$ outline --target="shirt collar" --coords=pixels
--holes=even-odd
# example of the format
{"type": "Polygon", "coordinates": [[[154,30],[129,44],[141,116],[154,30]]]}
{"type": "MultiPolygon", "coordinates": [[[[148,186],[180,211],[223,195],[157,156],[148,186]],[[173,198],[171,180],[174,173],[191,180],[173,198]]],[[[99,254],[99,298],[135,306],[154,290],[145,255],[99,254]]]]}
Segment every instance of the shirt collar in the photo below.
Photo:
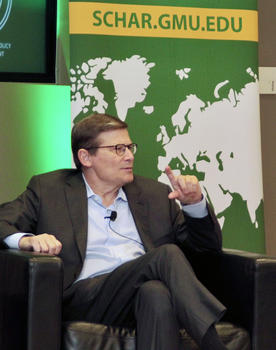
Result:
{"type": "MultiPolygon", "coordinates": [[[[87,198],[94,197],[98,196],[99,195],[95,194],[91,187],[89,185],[83,173],[82,172],[82,176],[86,187],[87,197],[87,198]]],[[[122,187],[119,190],[119,191],[116,198],[115,197],[115,201],[118,200],[122,200],[126,202],[128,201],[125,193],[122,187]]]]}

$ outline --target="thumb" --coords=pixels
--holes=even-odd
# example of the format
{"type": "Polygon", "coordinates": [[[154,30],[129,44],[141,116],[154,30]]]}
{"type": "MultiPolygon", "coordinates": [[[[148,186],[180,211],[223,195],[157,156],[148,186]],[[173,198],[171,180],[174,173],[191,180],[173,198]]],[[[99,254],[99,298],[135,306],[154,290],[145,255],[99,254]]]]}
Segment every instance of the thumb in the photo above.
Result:
{"type": "Polygon", "coordinates": [[[179,195],[178,191],[173,191],[169,193],[168,198],[171,199],[177,199],[179,195]]]}

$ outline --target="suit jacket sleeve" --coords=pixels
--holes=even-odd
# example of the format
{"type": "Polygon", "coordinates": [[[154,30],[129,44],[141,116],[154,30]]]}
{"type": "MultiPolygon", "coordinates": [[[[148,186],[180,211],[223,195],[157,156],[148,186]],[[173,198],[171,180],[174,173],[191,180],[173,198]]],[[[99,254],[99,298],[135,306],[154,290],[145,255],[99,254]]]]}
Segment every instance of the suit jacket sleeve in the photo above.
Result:
{"type": "Polygon", "coordinates": [[[8,236],[15,233],[19,232],[36,233],[36,229],[37,219],[39,208],[39,191],[40,193],[39,184],[34,176],[30,181],[26,190],[18,198],[11,202],[0,205],[0,239],[1,245],[3,239],[8,236]]]}
{"type": "Polygon", "coordinates": [[[180,245],[184,248],[188,248],[197,251],[204,251],[208,250],[217,251],[221,250],[222,241],[221,230],[213,210],[208,205],[208,215],[203,218],[193,218],[184,214],[175,200],[169,200],[168,195],[171,191],[170,187],[164,184],[150,179],[146,179],[140,176],[136,176],[134,182],[125,187],[126,193],[128,197],[130,207],[140,235],[146,250],[168,243],[174,243],[180,245]]]}
{"type": "MultiPolygon", "coordinates": [[[[194,218],[184,213],[176,202],[171,200],[171,216],[173,219],[173,232],[179,245],[185,248],[191,249],[195,251],[220,251],[222,247],[222,236],[221,229],[215,214],[212,208],[207,203],[208,215],[202,218],[194,218]]],[[[168,193],[172,190],[168,189],[168,193]]]]}

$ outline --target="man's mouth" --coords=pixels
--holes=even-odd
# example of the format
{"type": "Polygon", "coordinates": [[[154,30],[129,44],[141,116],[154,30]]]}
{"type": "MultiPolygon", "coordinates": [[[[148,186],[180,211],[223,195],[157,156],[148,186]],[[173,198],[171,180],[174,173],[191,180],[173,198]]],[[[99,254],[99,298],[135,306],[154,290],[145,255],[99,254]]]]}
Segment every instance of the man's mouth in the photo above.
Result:
{"type": "Polygon", "coordinates": [[[131,172],[133,171],[133,168],[131,167],[126,167],[121,169],[123,169],[123,170],[131,172]]]}

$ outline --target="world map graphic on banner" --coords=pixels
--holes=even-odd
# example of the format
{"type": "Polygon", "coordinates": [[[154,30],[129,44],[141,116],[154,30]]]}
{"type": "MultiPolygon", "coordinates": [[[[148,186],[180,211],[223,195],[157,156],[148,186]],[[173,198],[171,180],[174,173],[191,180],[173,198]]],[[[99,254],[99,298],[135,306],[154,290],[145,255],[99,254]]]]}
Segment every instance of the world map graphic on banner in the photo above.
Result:
{"type": "MultiPolygon", "coordinates": [[[[249,150],[255,146],[249,142],[245,142],[247,134],[256,121],[252,116],[256,112],[247,109],[258,90],[258,84],[257,75],[250,66],[244,72],[244,77],[248,76],[251,81],[245,81],[239,92],[231,84],[231,78],[218,82],[214,86],[214,90],[210,92],[215,99],[211,102],[200,98],[196,92],[185,95],[175,110],[167,110],[168,117],[166,123],[159,124],[159,129],[152,137],[152,143],[158,143],[162,148],[156,164],[160,174],[157,180],[170,184],[164,172],[165,166],[169,163],[176,174],[195,174],[199,179],[202,187],[209,201],[213,205],[218,216],[222,227],[227,216],[227,211],[235,200],[243,202],[248,213],[248,219],[253,229],[258,229],[259,223],[256,213],[262,201],[262,192],[261,175],[259,169],[259,159],[255,158],[250,159],[251,167],[247,166],[249,150]],[[252,182],[243,180],[247,178],[252,179],[252,170],[255,175],[253,179],[253,186],[260,191],[252,191],[252,182]],[[223,142],[230,136],[234,142],[228,143],[223,142]],[[207,145],[204,135],[210,135],[207,145]],[[173,134],[167,131],[173,127],[173,134]],[[219,130],[214,136],[214,129],[219,130]]],[[[71,103],[72,117],[73,121],[80,116],[92,113],[103,113],[107,112],[111,99],[114,103],[117,116],[124,121],[130,110],[140,109],[149,118],[154,118],[154,112],[157,106],[147,98],[147,92],[151,85],[151,70],[165,69],[158,61],[153,62],[144,57],[136,54],[121,60],[104,57],[92,58],[71,69],[72,99],[71,103]],[[113,96],[106,97],[104,92],[97,84],[98,80],[112,81],[113,90],[113,96]]],[[[188,83],[190,78],[194,73],[194,66],[185,67],[177,66],[172,71],[174,79],[188,83]]]]}

